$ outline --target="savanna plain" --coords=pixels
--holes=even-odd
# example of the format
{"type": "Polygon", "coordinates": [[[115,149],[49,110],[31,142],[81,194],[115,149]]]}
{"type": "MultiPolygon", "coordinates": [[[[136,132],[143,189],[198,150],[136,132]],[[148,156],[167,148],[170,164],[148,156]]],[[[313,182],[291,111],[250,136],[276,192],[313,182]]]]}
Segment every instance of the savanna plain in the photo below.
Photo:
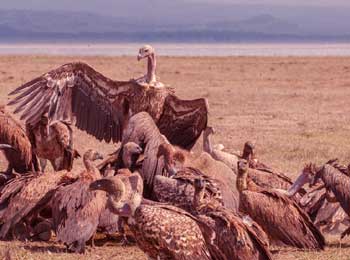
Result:
{"type": "MultiPolygon", "coordinates": [[[[350,57],[224,57],[220,58],[210,57],[170,57],[160,56],[158,60],[157,72],[162,82],[174,88],[178,96],[184,99],[203,97],[208,98],[210,107],[209,124],[217,129],[213,142],[224,144],[226,150],[234,152],[241,150],[245,141],[249,140],[256,144],[258,159],[282,171],[294,179],[305,164],[309,162],[322,163],[337,156],[344,165],[350,163],[350,85],[350,57]]],[[[105,75],[115,80],[125,80],[142,75],[145,71],[145,64],[138,63],[135,57],[106,57],[0,56],[0,104],[6,104],[9,100],[7,94],[16,87],[40,75],[65,63],[76,61],[86,62],[105,75]]],[[[66,252],[64,246],[56,244],[53,239],[49,242],[22,242],[18,241],[0,242],[0,258],[9,259],[136,259],[148,259],[136,246],[121,246],[112,241],[103,245],[102,241],[97,241],[95,248],[88,247],[86,255],[70,254],[66,252]]],[[[350,238],[339,240],[340,234],[331,235],[326,234],[328,245],[324,252],[302,251],[291,248],[272,248],[275,260],[316,259],[333,260],[350,259],[350,238]]],[[[75,129],[74,140],[76,148],[82,153],[90,148],[100,151],[105,155],[115,150],[116,144],[101,143],[85,133],[75,129]]],[[[74,171],[81,171],[83,168],[81,160],[76,160],[74,171]]],[[[6,160],[0,154],[0,170],[6,169],[6,160]]],[[[199,152],[201,148],[201,139],[193,150],[199,152]]]]}

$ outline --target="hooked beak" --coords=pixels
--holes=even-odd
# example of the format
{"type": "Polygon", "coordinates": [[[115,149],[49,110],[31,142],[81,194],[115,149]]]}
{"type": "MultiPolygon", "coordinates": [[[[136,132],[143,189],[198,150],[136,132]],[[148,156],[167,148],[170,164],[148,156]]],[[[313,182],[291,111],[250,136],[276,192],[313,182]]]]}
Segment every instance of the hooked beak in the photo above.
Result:
{"type": "Polygon", "coordinates": [[[16,150],[13,146],[6,144],[0,144],[0,149],[10,149],[14,151],[16,151],[16,150]]]}
{"type": "Polygon", "coordinates": [[[144,58],[141,54],[138,54],[137,59],[139,61],[144,58]]]}
{"type": "Polygon", "coordinates": [[[98,180],[94,182],[92,182],[89,186],[89,190],[93,191],[96,190],[103,190],[102,184],[103,182],[103,180],[98,180]]]}

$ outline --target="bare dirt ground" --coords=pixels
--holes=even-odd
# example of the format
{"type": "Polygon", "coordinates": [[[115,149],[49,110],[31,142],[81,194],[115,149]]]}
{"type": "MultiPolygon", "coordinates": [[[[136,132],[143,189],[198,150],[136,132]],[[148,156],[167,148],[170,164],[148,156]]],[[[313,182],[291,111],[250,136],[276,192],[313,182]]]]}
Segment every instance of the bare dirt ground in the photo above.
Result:
{"type": "MultiPolygon", "coordinates": [[[[287,173],[292,177],[296,176],[306,162],[321,163],[337,156],[344,164],[350,162],[350,108],[347,104],[350,97],[350,58],[329,57],[319,58],[299,57],[250,57],[200,58],[160,57],[158,63],[158,74],[163,82],[175,88],[178,96],[185,99],[204,97],[209,98],[210,110],[210,124],[216,128],[217,134],[214,138],[215,143],[222,143],[228,151],[236,151],[241,149],[245,141],[250,140],[256,143],[259,158],[264,162],[287,173]]],[[[34,56],[1,56],[0,61],[0,105],[8,102],[7,93],[21,84],[64,63],[78,60],[86,62],[105,75],[113,79],[124,80],[139,76],[145,72],[145,64],[138,64],[135,57],[56,57],[34,56]]],[[[0,258],[10,254],[13,259],[147,259],[137,247],[123,247],[116,245],[107,245],[89,249],[85,256],[65,253],[64,247],[54,243],[28,242],[17,242],[0,242],[0,258]]],[[[275,259],[287,260],[304,259],[350,259],[350,239],[345,239],[340,243],[339,236],[326,236],[329,245],[324,252],[301,251],[289,248],[281,248],[273,251],[275,259]]],[[[106,154],[114,150],[115,145],[98,142],[93,138],[77,130],[75,134],[75,142],[79,151],[83,152],[89,148],[94,148],[106,154]]],[[[7,168],[5,160],[0,156],[0,170],[7,168]]],[[[82,165],[79,160],[74,169],[79,171],[82,165]]]]}

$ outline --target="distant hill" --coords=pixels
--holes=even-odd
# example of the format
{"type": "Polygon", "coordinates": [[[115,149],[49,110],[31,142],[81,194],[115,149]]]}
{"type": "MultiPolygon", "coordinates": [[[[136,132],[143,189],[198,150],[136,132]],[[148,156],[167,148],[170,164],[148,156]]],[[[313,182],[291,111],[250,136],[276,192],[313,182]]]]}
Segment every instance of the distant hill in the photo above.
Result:
{"type": "Polygon", "coordinates": [[[234,19],[236,18],[224,19],[219,17],[215,19],[205,20],[199,18],[197,22],[192,21],[175,23],[173,21],[160,23],[156,22],[152,19],[147,20],[137,19],[133,16],[116,17],[84,12],[52,11],[4,10],[0,10],[0,41],[19,40],[35,41],[38,40],[69,40],[124,41],[142,41],[146,40],[173,41],[252,41],[317,40],[324,39],[333,40],[345,40],[350,39],[347,34],[338,35],[330,37],[320,34],[309,34],[301,25],[267,14],[262,14],[243,19],[234,19]]]}

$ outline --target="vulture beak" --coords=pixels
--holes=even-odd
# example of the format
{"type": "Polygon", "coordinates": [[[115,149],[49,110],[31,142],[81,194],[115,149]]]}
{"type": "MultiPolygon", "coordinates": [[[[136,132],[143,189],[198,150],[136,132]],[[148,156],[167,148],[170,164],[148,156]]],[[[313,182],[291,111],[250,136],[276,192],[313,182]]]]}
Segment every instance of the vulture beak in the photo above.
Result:
{"type": "Polygon", "coordinates": [[[6,144],[0,144],[0,149],[10,149],[14,151],[16,151],[16,149],[10,145],[6,144]]]}
{"type": "Polygon", "coordinates": [[[137,59],[139,61],[143,58],[145,58],[140,54],[138,54],[137,59]]]}
{"type": "Polygon", "coordinates": [[[95,181],[90,184],[89,186],[89,190],[93,191],[96,190],[104,190],[104,186],[103,188],[105,181],[104,179],[100,179],[100,180],[95,181]]]}

